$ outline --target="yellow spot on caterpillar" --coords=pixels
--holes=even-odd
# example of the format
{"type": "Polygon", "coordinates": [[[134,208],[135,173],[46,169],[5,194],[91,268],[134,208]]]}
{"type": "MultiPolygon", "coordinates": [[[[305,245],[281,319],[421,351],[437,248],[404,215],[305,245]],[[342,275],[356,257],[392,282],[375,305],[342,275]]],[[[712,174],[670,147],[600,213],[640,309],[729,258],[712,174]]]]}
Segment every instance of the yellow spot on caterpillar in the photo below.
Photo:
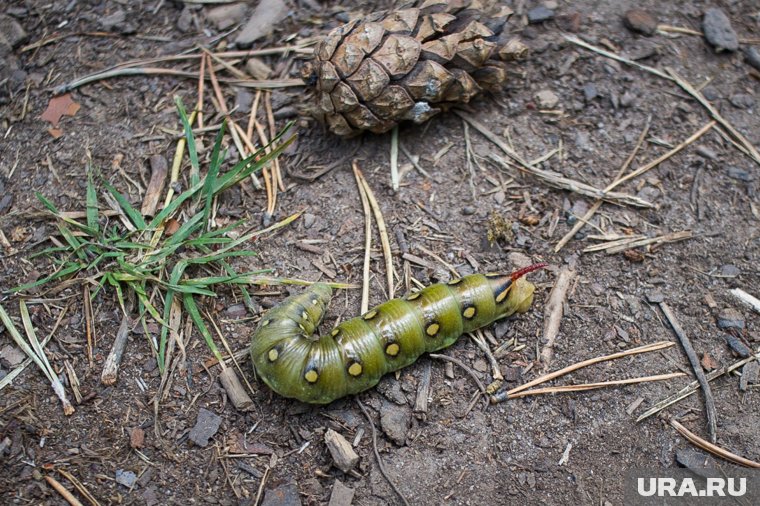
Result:
{"type": "Polygon", "coordinates": [[[307,371],[304,376],[305,380],[310,383],[315,383],[318,379],[318,375],[317,371],[316,371],[312,369],[312,370],[307,371]]]}
{"type": "Polygon", "coordinates": [[[435,336],[438,332],[441,326],[437,323],[432,323],[426,328],[426,332],[428,336],[435,336]]]}
{"type": "Polygon", "coordinates": [[[407,298],[407,300],[414,300],[420,297],[421,296],[421,292],[415,292],[417,293],[410,294],[407,298]]]}
{"type": "Polygon", "coordinates": [[[359,362],[354,362],[349,366],[348,371],[349,374],[354,377],[359,376],[362,372],[362,366],[359,362]]]}
{"type": "Polygon", "coordinates": [[[495,299],[497,303],[501,303],[506,297],[509,291],[509,287],[507,287],[501,292],[497,295],[495,299]]]}
{"type": "Polygon", "coordinates": [[[474,317],[476,313],[476,308],[473,306],[468,306],[463,312],[463,316],[468,319],[470,319],[474,317]]]}
{"type": "Polygon", "coordinates": [[[279,353],[277,349],[271,349],[268,353],[268,358],[270,362],[273,362],[277,360],[279,356],[279,353]]]}
{"type": "Polygon", "coordinates": [[[338,328],[334,328],[331,332],[331,336],[334,337],[335,337],[340,333],[340,329],[338,328]]]}
{"type": "Polygon", "coordinates": [[[459,279],[454,279],[448,282],[449,285],[456,285],[462,282],[462,278],[457,278],[459,279]]]}
{"type": "Polygon", "coordinates": [[[400,349],[399,345],[395,343],[390,343],[385,349],[386,354],[387,354],[394,357],[399,353],[400,349]]]}
{"type": "Polygon", "coordinates": [[[315,299],[311,299],[313,300],[311,301],[313,305],[317,305],[318,304],[318,300],[317,298],[313,298],[315,299]]]}
{"type": "Polygon", "coordinates": [[[367,313],[362,317],[366,320],[370,320],[376,316],[377,316],[378,312],[375,310],[371,310],[371,311],[367,313]]]}
{"type": "Polygon", "coordinates": [[[262,322],[262,327],[265,327],[269,325],[270,324],[270,320],[266,320],[262,322]]]}
{"type": "Polygon", "coordinates": [[[305,311],[303,311],[301,315],[301,318],[304,320],[308,319],[308,313],[305,311]]]}
{"type": "Polygon", "coordinates": [[[298,325],[301,330],[305,332],[306,332],[306,330],[303,324],[300,324],[298,325]]]}

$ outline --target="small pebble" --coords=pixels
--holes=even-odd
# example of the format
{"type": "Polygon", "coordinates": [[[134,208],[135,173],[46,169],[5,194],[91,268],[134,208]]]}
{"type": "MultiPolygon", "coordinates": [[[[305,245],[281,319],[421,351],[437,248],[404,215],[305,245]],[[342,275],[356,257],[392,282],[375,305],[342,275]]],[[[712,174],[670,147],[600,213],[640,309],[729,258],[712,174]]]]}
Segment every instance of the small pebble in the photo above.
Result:
{"type": "Polygon", "coordinates": [[[16,48],[27,39],[28,35],[18,22],[11,17],[0,13],[0,33],[12,48],[16,48]]]}
{"type": "Polygon", "coordinates": [[[127,471],[120,469],[118,469],[115,474],[115,481],[120,484],[130,489],[135,483],[137,479],[136,474],[131,471],[127,471]]]}
{"type": "Polygon", "coordinates": [[[702,91],[703,96],[708,100],[711,101],[717,100],[720,96],[717,89],[711,86],[707,86],[709,87],[705,87],[702,91]]]}
{"type": "Polygon", "coordinates": [[[760,52],[755,47],[749,46],[743,49],[745,60],[746,62],[757,70],[760,70],[760,52]]]}
{"type": "Polygon", "coordinates": [[[336,479],[333,486],[328,506],[351,506],[355,491],[354,489],[346,486],[340,480],[336,479]]]}
{"type": "Polygon", "coordinates": [[[747,358],[753,354],[751,350],[738,338],[731,334],[724,334],[724,339],[731,349],[736,353],[743,358],[747,358]]]}
{"type": "Polygon", "coordinates": [[[654,290],[647,292],[646,295],[647,300],[651,303],[659,303],[664,302],[664,295],[661,291],[657,290],[654,290]]]}
{"type": "Polygon", "coordinates": [[[588,102],[592,100],[598,96],[598,92],[596,87],[594,83],[586,83],[583,87],[584,98],[588,102]]]}
{"type": "Polygon", "coordinates": [[[732,95],[729,99],[730,103],[735,107],[742,109],[751,109],[755,107],[757,102],[754,96],[750,94],[746,93],[737,93],[739,94],[732,95]]]}
{"type": "Polygon", "coordinates": [[[542,90],[535,95],[535,99],[538,104],[540,108],[547,109],[551,109],[557,106],[559,102],[559,97],[555,93],[550,90],[542,90]]]}
{"type": "Polygon", "coordinates": [[[302,504],[297,485],[291,482],[272,489],[268,489],[265,493],[261,506],[301,506],[302,504]]]}
{"type": "Polygon", "coordinates": [[[473,215],[475,214],[477,210],[475,207],[471,206],[465,206],[462,210],[462,214],[468,216],[473,215]]]}
{"type": "Polygon", "coordinates": [[[310,213],[305,213],[303,217],[303,220],[304,228],[309,229],[315,224],[316,220],[316,216],[310,213]]]}
{"type": "Polygon", "coordinates": [[[741,329],[745,328],[745,321],[741,313],[732,308],[725,308],[718,316],[718,327],[724,329],[734,328],[741,329]]]}
{"type": "Polygon", "coordinates": [[[238,23],[242,22],[246,13],[247,7],[245,3],[232,3],[234,4],[225,5],[210,9],[206,15],[206,19],[212,23],[217,30],[225,30],[238,23]]]}
{"type": "Polygon", "coordinates": [[[407,406],[399,406],[386,401],[382,406],[380,424],[383,431],[393,442],[400,446],[405,445],[407,434],[411,421],[411,412],[407,406]]]}
{"type": "Polygon", "coordinates": [[[696,148],[697,155],[698,154],[704,158],[711,160],[717,159],[717,153],[712,149],[702,145],[701,145],[696,148]]]}
{"type": "Polygon", "coordinates": [[[195,426],[191,430],[189,434],[189,439],[198,446],[203,447],[207,446],[210,438],[214,436],[218,430],[222,422],[222,418],[210,411],[204,408],[200,408],[195,426]]]}
{"type": "Polygon", "coordinates": [[[623,107],[631,107],[635,105],[636,99],[636,95],[630,91],[626,91],[620,99],[620,105],[623,107]]]}
{"type": "Polygon", "coordinates": [[[550,20],[554,17],[555,13],[552,9],[550,9],[545,6],[539,6],[529,10],[527,14],[529,23],[531,24],[535,24],[550,20]]]}
{"type": "Polygon", "coordinates": [[[735,277],[741,275],[741,270],[737,266],[730,264],[725,264],[720,267],[720,275],[726,277],[735,277]]]}
{"type": "Polygon", "coordinates": [[[684,448],[676,451],[676,462],[682,467],[684,467],[701,476],[709,477],[715,475],[709,471],[717,468],[717,462],[709,455],[690,448],[684,448]]]}
{"type": "Polygon", "coordinates": [[[749,385],[758,383],[758,375],[760,372],[760,364],[756,361],[752,361],[744,365],[742,369],[742,375],[740,379],[740,391],[748,391],[749,385]]]}
{"type": "Polygon", "coordinates": [[[739,46],[738,37],[731,24],[730,20],[723,10],[716,8],[710,8],[705,13],[703,20],[703,29],[705,37],[709,43],[715,47],[716,52],[727,51],[736,51],[739,46]]]}
{"type": "MultiPolygon", "coordinates": [[[[728,169],[727,174],[729,177],[746,182],[749,182],[753,180],[752,174],[748,171],[731,165],[728,169]]],[[[1,206],[0,207],[0,213],[1,211],[1,206]]]]}
{"type": "Polygon", "coordinates": [[[626,27],[635,32],[641,33],[645,35],[650,35],[654,34],[657,28],[657,20],[649,13],[640,9],[631,9],[626,11],[623,17],[623,22],[626,27]]]}

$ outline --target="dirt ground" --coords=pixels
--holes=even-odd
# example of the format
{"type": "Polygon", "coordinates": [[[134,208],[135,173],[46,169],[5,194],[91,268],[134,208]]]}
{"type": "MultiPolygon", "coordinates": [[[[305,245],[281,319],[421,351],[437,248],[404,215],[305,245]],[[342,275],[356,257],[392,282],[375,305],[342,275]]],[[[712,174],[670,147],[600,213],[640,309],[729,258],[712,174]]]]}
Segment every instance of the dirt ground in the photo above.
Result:
{"type": "MultiPolygon", "coordinates": [[[[311,120],[297,120],[298,141],[281,159],[286,190],[280,194],[276,219],[304,210],[295,223],[250,245],[259,255],[236,263],[241,270],[270,268],[279,276],[343,282],[361,284],[365,221],[350,162],[353,153],[377,197],[390,232],[399,293],[403,293],[403,252],[423,259],[427,266],[410,263],[413,276],[425,284],[450,279],[442,259],[461,273],[510,271],[519,258],[549,262],[550,268],[531,275],[538,288],[530,312],[488,328],[499,344],[513,338],[525,345],[498,357],[508,388],[539,377],[545,303],[561,267],[576,268],[549,370],[655,341],[678,341],[657,306],[649,303],[645,294],[658,289],[672,309],[706,367],[724,367],[738,360],[718,322],[731,317],[744,325],[732,335],[755,350],[760,344],[760,316],[736,301],[728,289],[739,287],[757,296],[760,285],[759,166],[713,129],[676,155],[617,188],[656,204],[652,210],[606,204],[558,254],[553,248],[594,200],[548,186],[534,177],[497,165],[489,156],[504,153],[451,112],[420,126],[403,125],[399,140],[431,177],[412,169],[401,154],[403,178],[397,193],[390,187],[390,134],[339,141],[311,120]],[[691,239],[613,254],[583,251],[603,235],[638,234],[653,237],[691,230],[691,239]],[[486,238],[497,214],[507,222],[507,234],[492,246],[486,238]],[[334,163],[334,168],[311,183],[297,177],[334,163]],[[467,137],[478,165],[467,166],[467,137]]],[[[75,490],[57,469],[73,474],[102,504],[255,504],[326,504],[337,481],[355,490],[353,505],[400,503],[380,471],[372,450],[372,429],[353,398],[316,408],[278,397],[253,377],[248,357],[241,364],[253,386],[255,408],[245,414],[234,409],[217,380],[218,368],[205,368],[211,353],[196,332],[187,341],[187,360],[176,373],[156,417],[153,400],[161,380],[144,334],[131,334],[117,384],[107,388],[100,383],[100,372],[122,316],[113,292],[101,292],[93,302],[96,336],[94,367],[87,362],[81,286],[41,297],[29,294],[33,322],[44,337],[66,305],[70,309],[46,349],[52,365],[63,374],[65,360],[76,370],[83,399],[66,418],[46,379],[31,365],[0,395],[0,501],[4,504],[66,504],[44,478],[49,475],[75,490]],[[348,475],[334,467],[323,436],[331,428],[351,441],[362,460],[348,475]],[[189,439],[202,408],[221,418],[221,426],[204,448],[189,439]],[[145,432],[142,445],[129,440],[137,428],[145,432]]],[[[519,399],[466,412],[477,386],[460,367],[447,379],[444,362],[426,357],[360,396],[378,430],[377,445],[386,470],[410,504],[622,504],[624,495],[623,477],[628,469],[677,467],[676,453],[693,447],[660,417],[636,423],[637,415],[693,380],[693,371],[680,345],[669,349],[593,366],[551,384],[594,382],[684,371],[689,377],[639,385],[519,399]],[[418,386],[428,367],[432,375],[427,414],[412,413],[418,386]]],[[[189,6],[174,1],[50,2],[12,0],[0,8],[22,26],[27,35],[4,60],[17,65],[0,92],[0,227],[5,237],[0,286],[4,290],[47,274],[51,261],[29,254],[47,246],[56,229],[33,194],[39,192],[64,211],[84,210],[87,158],[136,204],[142,201],[153,154],[172,159],[179,129],[173,95],[195,104],[197,81],[173,76],[131,76],[91,83],[71,92],[81,109],[61,121],[58,139],[41,118],[57,86],[126,60],[176,54],[200,44],[215,43],[221,31],[206,17],[212,6],[189,6]],[[103,19],[121,9],[127,14],[104,35],[103,19]],[[23,47],[55,35],[71,34],[27,51],[23,47]]],[[[634,57],[645,66],[672,68],[702,91],[716,109],[755,146],[760,146],[759,77],[739,52],[718,54],[701,36],[679,34],[643,36],[624,27],[620,18],[628,7],[647,9],[662,24],[699,30],[704,10],[717,4],[726,11],[741,39],[760,39],[760,9],[755,1],[629,2],[553,1],[554,19],[528,25],[529,2],[506,2],[518,11],[509,24],[530,48],[529,59],[514,66],[513,79],[502,95],[480,97],[469,106],[472,115],[529,161],[561,148],[540,167],[602,189],[613,180],[651,115],[651,127],[631,168],[653,161],[710,121],[709,112],[672,82],[592,53],[562,39],[569,29],[591,44],[634,57]],[[536,94],[549,91],[557,103],[541,104],[536,94]]],[[[756,388],[740,391],[738,375],[712,382],[718,417],[717,444],[749,459],[760,459],[760,399],[756,388]]],[[[297,2],[272,34],[254,43],[254,48],[279,46],[321,33],[349,15],[388,7],[389,2],[297,2]]],[[[220,323],[233,351],[244,350],[259,316],[241,309],[239,292],[221,288],[219,298],[202,304],[220,323]]],[[[226,192],[217,215],[262,223],[265,195],[247,183],[226,192]]],[[[664,411],[701,436],[707,437],[703,396],[695,395],[664,411]]],[[[486,385],[493,380],[485,356],[472,340],[464,337],[444,353],[465,362],[486,385]]],[[[278,126],[294,116],[305,92],[297,87],[274,90],[272,100],[278,126]]],[[[347,289],[334,298],[327,324],[358,314],[361,291],[347,289]]],[[[384,259],[375,235],[370,296],[373,305],[386,300],[384,259]]],[[[297,77],[301,59],[277,55],[262,59],[284,77],[297,77]]],[[[273,287],[254,289],[261,311],[279,302],[289,290],[273,287]]],[[[17,319],[18,296],[7,296],[1,304],[17,319]]],[[[251,98],[226,85],[227,104],[251,98]]],[[[0,378],[13,369],[7,358],[0,358],[0,378]]],[[[208,124],[218,123],[207,91],[208,124]]],[[[12,343],[7,332],[0,332],[0,350],[12,343]]],[[[174,66],[197,73],[198,68],[180,61],[174,66]]],[[[232,113],[245,125],[247,114],[232,113]]],[[[212,131],[201,139],[209,147],[212,131]]]]}

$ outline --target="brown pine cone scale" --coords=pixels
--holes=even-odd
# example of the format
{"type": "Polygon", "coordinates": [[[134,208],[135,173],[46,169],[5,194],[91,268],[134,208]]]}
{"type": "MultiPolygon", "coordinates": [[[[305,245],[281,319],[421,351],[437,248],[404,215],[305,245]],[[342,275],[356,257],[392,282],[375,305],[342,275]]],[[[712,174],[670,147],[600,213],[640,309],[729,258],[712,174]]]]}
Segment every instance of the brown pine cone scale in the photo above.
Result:
{"type": "Polygon", "coordinates": [[[363,19],[353,21],[332,30],[314,49],[314,61],[304,67],[304,80],[314,85],[316,108],[315,115],[326,123],[332,132],[341,136],[352,136],[366,130],[376,133],[386,132],[405,119],[420,124],[454,103],[467,103],[483,89],[496,90],[503,86],[507,78],[504,63],[494,58],[503,36],[502,29],[511,11],[505,7],[484,8],[478,0],[427,0],[419,7],[371,14],[363,19]]]}

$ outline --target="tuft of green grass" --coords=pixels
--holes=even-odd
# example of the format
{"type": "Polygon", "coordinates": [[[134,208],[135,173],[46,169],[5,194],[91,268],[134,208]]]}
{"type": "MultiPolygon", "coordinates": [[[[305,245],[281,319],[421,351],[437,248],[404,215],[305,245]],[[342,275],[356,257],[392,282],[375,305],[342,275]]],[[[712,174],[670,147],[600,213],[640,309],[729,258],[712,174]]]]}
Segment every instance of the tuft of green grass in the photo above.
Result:
{"type": "Polygon", "coordinates": [[[247,307],[254,308],[246,286],[253,283],[291,283],[299,281],[260,277],[272,271],[267,269],[238,273],[228,261],[233,258],[256,255],[246,245],[255,237],[287,225],[298,217],[299,212],[264,230],[238,231],[246,222],[242,220],[219,229],[211,229],[210,218],[214,199],[223,191],[241,182],[279,156],[295,137],[282,140],[291,124],[272,140],[270,152],[264,148],[222,172],[226,151],[221,148],[225,129],[224,123],[216,136],[205,176],[200,177],[201,167],[191,126],[181,100],[176,97],[175,102],[183,125],[191,164],[190,187],[176,197],[152,219],[144,216],[130,204],[129,200],[103,178],[102,184],[111,200],[116,203],[119,221],[109,222],[101,218],[95,179],[96,170],[90,166],[87,170],[86,210],[84,223],[62,214],[54,204],[40,194],[35,194],[42,204],[57,220],[57,227],[65,244],[39,252],[34,256],[51,255],[56,266],[54,272],[34,282],[13,288],[10,292],[20,292],[74,277],[98,286],[90,296],[95,297],[101,289],[113,291],[122,309],[127,314],[125,299],[136,299],[138,306],[139,316],[144,326],[148,316],[161,324],[159,342],[148,341],[163,374],[165,366],[169,316],[175,298],[193,321],[216,357],[220,356],[196,305],[195,296],[216,297],[215,285],[239,286],[247,307]],[[181,215],[185,217],[181,226],[171,235],[166,234],[164,228],[168,220],[181,215]]]}

